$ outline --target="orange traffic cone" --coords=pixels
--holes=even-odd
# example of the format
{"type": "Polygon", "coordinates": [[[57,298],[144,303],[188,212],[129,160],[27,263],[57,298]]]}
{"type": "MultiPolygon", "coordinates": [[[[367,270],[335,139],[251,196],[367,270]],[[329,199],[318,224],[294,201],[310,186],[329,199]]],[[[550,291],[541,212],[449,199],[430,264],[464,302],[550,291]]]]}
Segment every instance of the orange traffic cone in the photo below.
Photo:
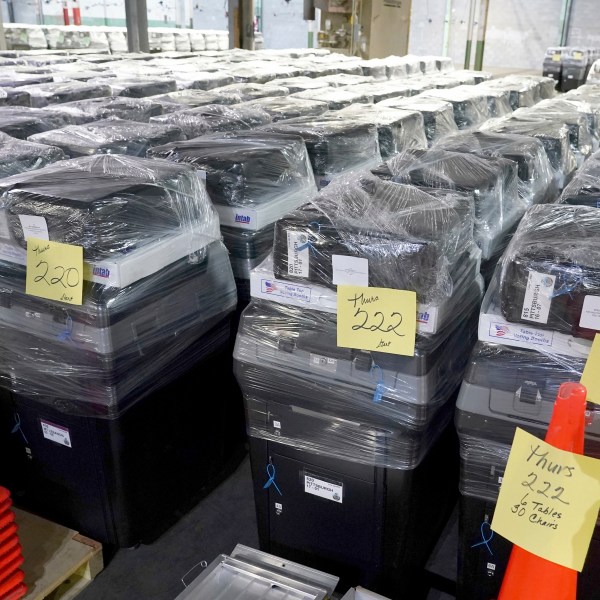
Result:
{"type": "MultiPolygon", "coordinates": [[[[575,600],[576,594],[578,572],[535,555],[515,545],[512,550],[499,595],[497,600],[575,600]]],[[[563,383],[560,388],[555,403],[552,418],[545,438],[546,442],[557,448],[578,454],[583,454],[587,389],[579,383],[563,383]]]]}
{"type": "Polygon", "coordinates": [[[24,582],[24,573],[20,568],[23,564],[22,549],[19,542],[15,520],[10,494],[7,489],[0,487],[0,600],[18,600],[26,594],[27,588],[24,582]]]}

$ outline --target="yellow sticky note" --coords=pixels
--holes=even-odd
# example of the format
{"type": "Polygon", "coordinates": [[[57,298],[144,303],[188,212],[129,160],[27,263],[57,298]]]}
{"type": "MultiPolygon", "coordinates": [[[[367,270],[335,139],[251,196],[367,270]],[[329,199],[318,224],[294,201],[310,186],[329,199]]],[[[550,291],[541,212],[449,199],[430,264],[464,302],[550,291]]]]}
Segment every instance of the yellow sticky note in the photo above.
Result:
{"type": "Polygon", "coordinates": [[[555,62],[560,62],[561,58],[561,55],[559,54],[556,54],[552,55],[552,60],[555,62]]]}
{"type": "Polygon", "coordinates": [[[600,508],[600,460],[557,449],[523,430],[517,427],[491,526],[492,530],[528,551],[550,561],[578,571],[582,570],[600,508]]]}
{"type": "Polygon", "coordinates": [[[83,273],[83,247],[70,245],[34,238],[27,238],[27,247],[26,293],[32,295],[52,300],[78,305],[82,305],[83,273]]]}
{"type": "Polygon", "coordinates": [[[600,404],[600,334],[596,334],[595,338],[581,378],[581,384],[585,386],[587,390],[587,400],[596,403],[600,404]]]}
{"type": "Polygon", "coordinates": [[[416,332],[416,321],[417,301],[415,292],[395,289],[339,285],[337,289],[337,346],[377,351],[410,356],[414,355],[416,332]]]}

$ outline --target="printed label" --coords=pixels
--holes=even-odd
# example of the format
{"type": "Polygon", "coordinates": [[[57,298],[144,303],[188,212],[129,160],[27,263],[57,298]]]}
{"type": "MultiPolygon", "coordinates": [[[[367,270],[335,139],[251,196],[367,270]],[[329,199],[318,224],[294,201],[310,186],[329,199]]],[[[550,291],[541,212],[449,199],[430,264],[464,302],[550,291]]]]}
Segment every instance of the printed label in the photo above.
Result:
{"type": "Polygon", "coordinates": [[[0,238],[10,239],[10,231],[7,216],[5,210],[0,210],[0,238]]]}
{"type": "Polygon", "coordinates": [[[542,324],[547,323],[553,295],[556,278],[556,276],[531,271],[529,274],[521,318],[530,321],[542,324]]]}
{"type": "Polygon", "coordinates": [[[368,287],[369,283],[369,275],[368,270],[369,268],[368,259],[362,258],[352,257],[341,255],[332,255],[333,280],[333,284],[338,285],[355,285],[368,287]]]}
{"type": "Polygon", "coordinates": [[[553,338],[553,332],[540,330],[531,329],[512,324],[510,326],[502,322],[490,322],[489,333],[490,337],[498,338],[506,340],[511,340],[546,346],[552,346],[553,338]]]}
{"type": "Polygon", "coordinates": [[[273,423],[273,427],[277,429],[281,429],[281,422],[279,421],[274,420],[273,423]]]}
{"type": "Polygon", "coordinates": [[[288,251],[288,274],[293,276],[304,277],[308,277],[309,273],[309,250],[308,237],[305,233],[291,232],[287,231],[288,251]]]}
{"type": "Polygon", "coordinates": [[[343,485],[328,482],[305,474],[305,492],[314,495],[339,503],[342,503],[343,499],[343,485]]]}
{"type": "Polygon", "coordinates": [[[43,437],[51,441],[70,448],[71,446],[70,434],[68,429],[51,423],[46,421],[40,420],[42,429],[43,437]]]}
{"type": "Polygon", "coordinates": [[[278,296],[308,303],[311,301],[311,288],[307,286],[303,286],[285,283],[278,280],[276,281],[272,279],[261,279],[261,293],[270,296],[278,296]]]}
{"type": "Polygon", "coordinates": [[[26,215],[19,215],[19,219],[21,223],[25,239],[31,237],[44,240],[49,240],[49,236],[46,221],[43,217],[26,215]]]}
{"type": "Polygon", "coordinates": [[[418,331],[424,333],[435,333],[437,329],[438,317],[438,307],[418,304],[417,321],[418,331]]]}
{"type": "Polygon", "coordinates": [[[493,563],[489,563],[488,561],[487,565],[487,569],[493,571],[495,571],[496,567],[497,566],[493,563]]]}
{"type": "Polygon", "coordinates": [[[25,311],[25,314],[26,318],[30,318],[41,319],[42,317],[41,313],[33,311],[25,311]]]}
{"type": "Polygon", "coordinates": [[[336,372],[337,368],[337,359],[332,358],[316,354],[310,353],[310,365],[330,372],[336,372]]]}
{"type": "Polygon", "coordinates": [[[281,511],[283,508],[282,504],[280,503],[275,503],[275,506],[276,510],[281,511]]]}
{"type": "Polygon", "coordinates": [[[600,296],[594,296],[588,295],[584,300],[580,323],[580,327],[600,331],[600,296]]]}

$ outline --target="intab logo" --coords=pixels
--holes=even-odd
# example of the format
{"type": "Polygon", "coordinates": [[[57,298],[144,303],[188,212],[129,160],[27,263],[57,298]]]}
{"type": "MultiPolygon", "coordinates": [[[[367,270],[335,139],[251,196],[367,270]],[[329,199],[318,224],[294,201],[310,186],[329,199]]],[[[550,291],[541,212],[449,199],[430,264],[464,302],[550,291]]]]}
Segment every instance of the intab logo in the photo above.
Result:
{"type": "Polygon", "coordinates": [[[105,278],[109,278],[110,276],[110,270],[106,268],[98,267],[94,267],[93,270],[93,275],[98,277],[105,278]]]}
{"type": "Polygon", "coordinates": [[[237,223],[250,224],[251,220],[251,217],[247,215],[237,214],[235,216],[235,222],[237,223]]]}

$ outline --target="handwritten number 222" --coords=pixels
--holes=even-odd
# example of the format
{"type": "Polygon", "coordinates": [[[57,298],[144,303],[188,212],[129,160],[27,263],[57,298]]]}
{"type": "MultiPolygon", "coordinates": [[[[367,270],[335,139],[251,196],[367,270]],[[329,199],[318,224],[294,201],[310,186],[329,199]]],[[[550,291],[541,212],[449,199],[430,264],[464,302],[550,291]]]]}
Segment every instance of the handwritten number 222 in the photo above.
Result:
{"type": "Polygon", "coordinates": [[[561,496],[565,490],[562,486],[559,486],[554,489],[555,494],[550,496],[546,495],[551,486],[551,483],[547,481],[543,481],[543,489],[541,488],[534,491],[533,485],[537,479],[537,474],[532,472],[528,476],[532,480],[523,481],[522,485],[529,488],[537,493],[549,498],[553,500],[557,500],[562,503],[568,505],[569,503],[561,498],[561,496]]]}
{"type": "Polygon", "coordinates": [[[394,325],[389,325],[385,328],[383,328],[385,317],[382,312],[378,311],[374,313],[373,317],[374,321],[379,319],[379,322],[375,324],[367,325],[369,318],[368,312],[358,307],[353,317],[359,317],[363,318],[363,322],[352,326],[352,330],[357,331],[355,330],[363,329],[374,332],[375,331],[380,331],[386,333],[392,332],[399,337],[405,337],[404,334],[400,334],[395,330],[402,324],[403,318],[401,314],[397,312],[391,313],[391,317],[398,317],[398,322],[394,325]]]}
{"type": "Polygon", "coordinates": [[[45,261],[41,261],[36,265],[36,269],[45,270],[41,274],[36,276],[33,280],[37,283],[43,281],[50,286],[51,285],[61,284],[65,289],[68,287],[76,287],[79,283],[79,273],[77,269],[73,267],[66,269],[61,266],[54,267],[54,271],[59,271],[59,276],[53,277],[49,280],[47,279],[49,268],[49,264],[45,261]],[[75,281],[72,280],[76,277],[75,281]]]}

